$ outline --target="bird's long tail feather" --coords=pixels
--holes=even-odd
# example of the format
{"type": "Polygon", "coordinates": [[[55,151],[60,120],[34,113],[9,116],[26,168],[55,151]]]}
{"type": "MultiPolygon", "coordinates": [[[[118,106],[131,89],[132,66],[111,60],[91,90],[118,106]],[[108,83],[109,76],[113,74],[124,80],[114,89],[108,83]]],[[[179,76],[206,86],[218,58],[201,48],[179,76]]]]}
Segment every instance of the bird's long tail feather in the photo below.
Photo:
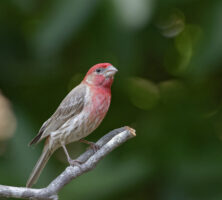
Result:
{"type": "Polygon", "coordinates": [[[47,140],[41,155],[34,168],[26,184],[26,187],[32,187],[33,184],[35,184],[39,177],[42,171],[46,164],[53,152],[52,152],[47,143],[47,140]]]}

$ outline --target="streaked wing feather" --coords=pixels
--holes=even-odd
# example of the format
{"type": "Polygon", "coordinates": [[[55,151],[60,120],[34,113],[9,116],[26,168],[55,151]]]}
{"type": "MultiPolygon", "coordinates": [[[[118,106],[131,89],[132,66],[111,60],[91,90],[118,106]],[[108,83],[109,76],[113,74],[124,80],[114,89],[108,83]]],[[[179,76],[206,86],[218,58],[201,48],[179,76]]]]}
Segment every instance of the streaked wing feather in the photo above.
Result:
{"type": "Polygon", "coordinates": [[[49,123],[50,123],[51,119],[50,117],[48,120],[44,122],[37,135],[33,138],[29,144],[29,147],[31,145],[39,142],[42,135],[49,123]]]}
{"type": "Polygon", "coordinates": [[[34,141],[34,142],[29,143],[32,144],[41,141],[42,139],[47,137],[50,133],[57,130],[58,129],[68,120],[81,112],[84,106],[84,100],[86,92],[86,86],[82,84],[80,84],[71,91],[70,92],[64,99],[60,104],[54,114],[44,123],[40,129],[38,134],[37,135],[32,141],[34,141]],[[37,142],[35,139],[36,138],[37,142]]]}

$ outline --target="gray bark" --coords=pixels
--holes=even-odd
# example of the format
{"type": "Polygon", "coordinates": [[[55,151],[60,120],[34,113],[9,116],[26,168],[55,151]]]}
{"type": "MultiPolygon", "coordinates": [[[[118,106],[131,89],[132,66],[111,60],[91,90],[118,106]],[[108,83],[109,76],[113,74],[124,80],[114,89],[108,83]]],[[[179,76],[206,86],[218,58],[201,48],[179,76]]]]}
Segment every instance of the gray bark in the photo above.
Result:
{"type": "Polygon", "coordinates": [[[50,183],[47,187],[39,189],[35,189],[23,187],[19,187],[0,185],[0,197],[10,197],[24,199],[50,200],[58,200],[58,192],[66,185],[71,181],[81,175],[95,168],[95,167],[100,160],[113,150],[132,137],[136,136],[135,130],[129,127],[121,127],[123,128],[116,129],[110,132],[104,136],[99,140],[95,144],[99,146],[99,150],[95,152],[91,149],[88,150],[76,159],[82,163],[78,166],[69,166],[55,179],[50,183]]]}

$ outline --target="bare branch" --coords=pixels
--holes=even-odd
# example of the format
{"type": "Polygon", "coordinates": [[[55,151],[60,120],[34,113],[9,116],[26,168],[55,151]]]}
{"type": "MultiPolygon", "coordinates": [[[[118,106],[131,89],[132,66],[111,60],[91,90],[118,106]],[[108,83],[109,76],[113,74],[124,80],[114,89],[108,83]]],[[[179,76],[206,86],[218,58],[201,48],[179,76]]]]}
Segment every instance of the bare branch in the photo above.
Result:
{"type": "Polygon", "coordinates": [[[121,127],[123,128],[116,129],[110,132],[101,138],[96,144],[100,147],[98,151],[94,153],[95,152],[91,149],[88,150],[76,159],[82,163],[80,166],[69,166],[55,179],[46,187],[41,189],[35,189],[22,187],[18,187],[10,186],[0,185],[0,197],[8,197],[28,199],[49,200],[58,200],[58,192],[67,184],[74,179],[83,174],[93,169],[97,164],[100,160],[113,150],[132,137],[136,136],[135,130],[129,127],[121,127]]]}

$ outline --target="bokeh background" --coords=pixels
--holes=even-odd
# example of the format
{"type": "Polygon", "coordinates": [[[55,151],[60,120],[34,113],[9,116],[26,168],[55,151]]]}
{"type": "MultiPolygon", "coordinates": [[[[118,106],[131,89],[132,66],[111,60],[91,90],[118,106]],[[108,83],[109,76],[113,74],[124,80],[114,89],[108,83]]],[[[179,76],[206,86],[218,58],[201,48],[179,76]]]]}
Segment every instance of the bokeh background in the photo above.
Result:
{"type": "MultiPolygon", "coordinates": [[[[46,1],[30,0],[1,0],[0,5],[0,178],[0,184],[24,186],[29,175],[42,150],[42,143],[35,147],[30,148],[26,145],[37,133],[42,123],[50,116],[67,93],[80,82],[89,67],[100,62],[110,62],[119,69],[112,88],[112,105],[102,125],[87,139],[95,141],[112,129],[127,125],[136,129],[137,137],[127,142],[104,159],[93,171],[78,178],[63,189],[59,195],[61,199],[96,200],[109,200],[113,199],[130,200],[222,200],[222,49],[222,0],[128,0],[50,0],[46,1]]],[[[36,187],[44,187],[65,169],[67,163],[63,151],[58,150],[49,161],[36,187]]],[[[88,147],[83,144],[74,143],[67,146],[74,159],[88,147]]]]}

